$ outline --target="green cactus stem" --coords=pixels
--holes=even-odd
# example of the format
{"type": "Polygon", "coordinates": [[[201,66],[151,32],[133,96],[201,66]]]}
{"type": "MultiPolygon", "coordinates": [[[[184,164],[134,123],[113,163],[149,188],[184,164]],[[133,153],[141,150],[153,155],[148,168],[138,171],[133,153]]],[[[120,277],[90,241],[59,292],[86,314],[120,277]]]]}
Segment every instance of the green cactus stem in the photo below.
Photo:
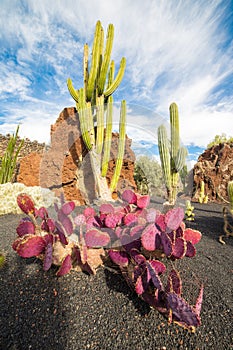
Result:
{"type": "Polygon", "coordinates": [[[115,90],[117,89],[121,82],[124,75],[124,73],[126,65],[126,59],[123,57],[120,63],[120,67],[118,73],[116,77],[112,83],[107,89],[108,90],[104,91],[104,96],[108,97],[108,96],[112,95],[115,90]]]}
{"type": "Polygon", "coordinates": [[[96,25],[96,27],[93,45],[92,54],[92,58],[91,67],[88,80],[86,94],[87,101],[92,101],[94,93],[95,85],[98,69],[100,50],[100,48],[102,44],[101,41],[101,24],[99,20],[96,25]]]}
{"type": "Polygon", "coordinates": [[[158,129],[158,144],[160,157],[162,170],[163,172],[166,189],[167,189],[168,199],[170,198],[171,190],[172,186],[171,185],[171,162],[170,157],[169,142],[167,134],[167,131],[164,125],[161,125],[158,129]]]}
{"type": "Polygon", "coordinates": [[[97,97],[97,104],[96,106],[97,110],[96,115],[97,113],[97,133],[96,148],[96,152],[99,154],[101,154],[103,148],[104,138],[104,96],[102,95],[101,97],[97,97]]]}
{"type": "Polygon", "coordinates": [[[110,96],[107,104],[106,119],[105,141],[104,144],[104,152],[102,162],[102,176],[105,177],[106,177],[108,168],[108,165],[110,157],[111,146],[112,140],[112,130],[113,110],[113,96],[110,96]]]}
{"type": "Polygon", "coordinates": [[[126,129],[126,102],[124,99],[121,104],[121,109],[119,127],[119,132],[118,151],[116,165],[113,176],[111,180],[110,189],[113,192],[116,188],[120,175],[123,161],[125,147],[126,129]]]}
{"type": "Polygon", "coordinates": [[[165,184],[167,192],[168,201],[170,205],[174,205],[176,200],[177,192],[179,177],[179,173],[183,168],[185,164],[187,153],[187,149],[180,146],[179,127],[179,119],[178,108],[176,104],[172,103],[169,108],[170,114],[170,123],[171,135],[171,139],[169,142],[166,129],[164,125],[161,125],[158,129],[158,144],[161,163],[162,168],[164,177],[165,184]]]}
{"type": "Polygon", "coordinates": [[[102,63],[100,72],[98,89],[99,94],[103,94],[104,89],[107,75],[109,67],[112,49],[113,44],[114,32],[114,27],[111,23],[108,28],[106,46],[103,61],[102,63]]]}
{"type": "Polygon", "coordinates": [[[88,127],[90,126],[89,123],[89,111],[87,108],[85,97],[85,93],[83,88],[82,87],[79,91],[79,105],[78,103],[79,109],[79,115],[80,125],[82,137],[88,150],[92,150],[92,146],[89,132],[88,127]]]}

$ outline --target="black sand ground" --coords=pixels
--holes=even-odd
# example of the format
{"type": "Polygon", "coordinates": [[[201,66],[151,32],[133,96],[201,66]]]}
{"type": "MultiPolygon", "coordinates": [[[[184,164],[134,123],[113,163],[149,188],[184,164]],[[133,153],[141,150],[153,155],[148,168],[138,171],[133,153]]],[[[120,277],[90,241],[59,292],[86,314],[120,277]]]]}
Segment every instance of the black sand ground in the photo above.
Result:
{"type": "Polygon", "coordinates": [[[55,275],[56,270],[52,269],[48,272],[43,272],[40,261],[33,259],[26,260],[18,257],[11,247],[11,243],[16,236],[15,231],[20,216],[14,215],[0,216],[0,250],[4,249],[7,254],[7,263],[0,271],[0,350],[22,350],[26,349],[39,350],[49,350],[58,349],[62,350],[109,349],[136,350],[163,349],[170,350],[177,349],[200,350],[204,349],[219,350],[228,350],[233,349],[232,309],[233,303],[233,238],[229,238],[226,245],[221,245],[218,241],[218,236],[222,233],[223,221],[220,205],[214,204],[201,205],[195,204],[196,222],[187,225],[200,230],[204,235],[197,247],[197,256],[192,259],[183,259],[180,263],[180,270],[184,276],[183,284],[187,286],[186,291],[187,299],[197,294],[201,282],[205,283],[203,307],[201,312],[202,324],[194,335],[174,324],[168,326],[165,318],[156,311],[151,309],[130,290],[121,276],[103,268],[94,276],[89,276],[73,272],[68,275],[58,279],[55,275]]]}

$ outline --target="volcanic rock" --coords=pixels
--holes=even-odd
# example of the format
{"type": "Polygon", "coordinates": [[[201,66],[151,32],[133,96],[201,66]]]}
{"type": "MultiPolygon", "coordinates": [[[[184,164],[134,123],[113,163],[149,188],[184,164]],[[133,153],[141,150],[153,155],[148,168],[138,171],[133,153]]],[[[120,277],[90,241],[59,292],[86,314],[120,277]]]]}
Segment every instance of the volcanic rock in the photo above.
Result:
{"type": "Polygon", "coordinates": [[[233,143],[220,143],[219,145],[215,145],[210,148],[206,150],[199,156],[198,161],[195,165],[193,172],[194,178],[194,182],[193,201],[198,200],[200,193],[200,187],[201,181],[204,181],[205,191],[205,195],[208,195],[208,201],[215,201],[219,202],[224,200],[228,200],[227,189],[227,185],[229,181],[233,180],[233,143]]]}
{"type": "MultiPolygon", "coordinates": [[[[34,177],[35,186],[39,182],[40,186],[53,190],[58,197],[63,192],[67,200],[74,200],[80,204],[87,204],[86,197],[82,189],[81,183],[85,186],[85,190],[88,194],[89,201],[93,200],[95,196],[95,192],[93,176],[90,163],[89,155],[81,136],[79,120],[75,108],[65,108],[60,114],[56,122],[51,127],[51,144],[43,153],[36,158],[33,154],[22,160],[22,166],[20,165],[17,181],[25,183],[32,185],[34,177]],[[28,175],[28,169],[30,169],[31,176],[28,175]],[[34,160],[38,164],[34,165],[34,160]],[[29,164],[31,160],[32,164],[29,164]]],[[[131,140],[126,136],[125,150],[122,169],[117,189],[113,194],[113,198],[117,198],[117,191],[121,192],[126,188],[130,188],[135,189],[136,187],[133,176],[134,172],[135,155],[131,148],[131,140]]],[[[113,133],[109,165],[109,169],[106,178],[109,185],[113,175],[116,162],[119,136],[118,133],[113,133]]]]}

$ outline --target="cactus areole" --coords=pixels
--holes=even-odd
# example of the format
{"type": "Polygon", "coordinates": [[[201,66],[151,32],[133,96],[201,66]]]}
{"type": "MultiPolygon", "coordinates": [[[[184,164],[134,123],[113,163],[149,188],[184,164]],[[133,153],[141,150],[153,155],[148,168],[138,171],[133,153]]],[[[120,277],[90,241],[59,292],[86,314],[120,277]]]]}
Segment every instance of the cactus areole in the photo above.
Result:
{"type": "Polygon", "coordinates": [[[89,48],[87,44],[84,45],[84,59],[83,76],[84,86],[76,91],[73,85],[72,81],[69,77],[67,81],[68,90],[76,103],[76,107],[78,112],[82,137],[90,156],[92,170],[95,183],[96,199],[112,201],[112,193],[116,188],[121,171],[125,147],[126,123],[126,102],[122,100],[119,125],[119,135],[118,152],[115,169],[110,186],[107,186],[106,177],[110,155],[112,132],[113,104],[113,92],[117,89],[123,78],[126,65],[126,60],[123,56],[121,60],[119,70],[115,76],[115,63],[111,59],[111,53],[113,44],[114,32],[114,26],[109,23],[105,46],[104,43],[104,30],[99,20],[96,25],[90,63],[89,60],[89,48]]]}

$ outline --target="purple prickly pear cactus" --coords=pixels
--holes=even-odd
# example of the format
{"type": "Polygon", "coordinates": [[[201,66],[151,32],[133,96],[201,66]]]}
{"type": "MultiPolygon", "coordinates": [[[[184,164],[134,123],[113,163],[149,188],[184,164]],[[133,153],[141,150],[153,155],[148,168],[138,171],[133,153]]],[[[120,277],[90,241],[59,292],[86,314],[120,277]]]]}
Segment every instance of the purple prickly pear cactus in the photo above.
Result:
{"type": "Polygon", "coordinates": [[[200,325],[200,314],[203,296],[203,285],[200,291],[195,306],[189,305],[182,295],[182,283],[179,272],[173,267],[170,271],[169,262],[174,266],[174,260],[194,257],[196,253],[195,245],[202,239],[199,231],[186,228],[183,221],[184,211],[180,208],[174,208],[163,214],[153,208],[148,208],[150,197],[137,194],[130,190],[125,190],[122,195],[123,205],[115,208],[112,204],[106,203],[101,205],[98,212],[91,208],[86,208],[79,214],[73,218],[71,215],[75,208],[74,202],[65,202],[63,197],[60,206],[55,204],[57,219],[50,218],[46,208],[35,208],[34,204],[30,197],[24,194],[18,196],[17,200],[20,207],[29,217],[22,219],[16,229],[18,237],[12,244],[13,249],[22,257],[38,256],[43,259],[43,269],[47,272],[53,263],[60,266],[56,276],[62,276],[70,272],[72,268],[78,268],[91,274],[95,274],[95,267],[91,262],[90,255],[99,250],[108,254],[109,258],[118,266],[127,282],[141,298],[167,317],[169,322],[173,321],[186,328],[193,329],[200,325]]]}

